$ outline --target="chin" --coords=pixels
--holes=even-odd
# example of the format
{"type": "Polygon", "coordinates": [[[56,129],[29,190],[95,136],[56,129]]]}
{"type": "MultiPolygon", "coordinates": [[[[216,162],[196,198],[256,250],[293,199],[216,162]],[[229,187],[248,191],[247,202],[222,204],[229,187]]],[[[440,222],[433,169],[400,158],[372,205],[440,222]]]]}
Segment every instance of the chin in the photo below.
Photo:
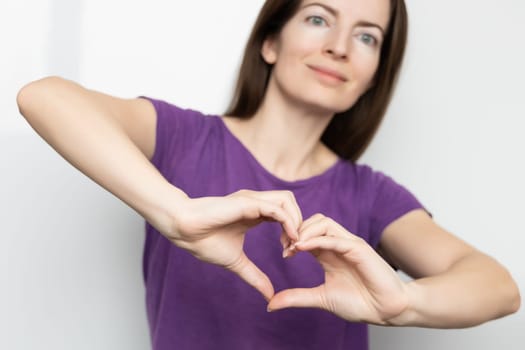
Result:
{"type": "Polygon", "coordinates": [[[305,86],[299,90],[297,90],[302,97],[301,99],[307,104],[321,111],[333,113],[340,113],[348,110],[354,105],[358,98],[353,94],[349,94],[348,87],[345,89],[337,89],[316,85],[318,86],[305,86]]]}
{"type": "Polygon", "coordinates": [[[353,99],[349,104],[348,100],[344,101],[341,101],[341,97],[339,95],[337,98],[326,96],[323,99],[323,94],[320,93],[316,96],[311,96],[308,98],[303,99],[304,103],[307,105],[310,110],[316,110],[324,114],[328,113],[333,114],[344,112],[351,108],[355,102],[353,99]]]}
{"type": "Polygon", "coordinates": [[[345,94],[343,89],[339,89],[331,87],[326,87],[319,83],[311,84],[300,79],[296,79],[294,75],[290,75],[281,81],[289,84],[276,81],[280,91],[289,98],[296,103],[304,105],[308,111],[323,114],[331,114],[340,113],[346,111],[352,107],[356,100],[355,96],[349,96],[347,89],[345,94]],[[344,94],[348,96],[345,98],[344,94]]]}

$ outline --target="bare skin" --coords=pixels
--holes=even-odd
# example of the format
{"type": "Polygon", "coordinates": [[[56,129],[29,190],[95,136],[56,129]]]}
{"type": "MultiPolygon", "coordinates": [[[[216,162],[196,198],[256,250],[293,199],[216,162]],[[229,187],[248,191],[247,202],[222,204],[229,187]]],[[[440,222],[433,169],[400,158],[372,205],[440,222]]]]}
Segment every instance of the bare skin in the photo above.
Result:
{"type": "MultiPolygon", "coordinates": [[[[383,232],[380,244],[383,258],[360,239],[329,218],[318,215],[303,219],[294,197],[290,191],[241,191],[222,197],[191,198],[165,180],[150,162],[155,146],[155,111],[149,102],[141,99],[123,100],[89,90],[60,78],[49,78],[29,84],[20,91],[17,100],[21,113],[42,138],[75,167],[137,211],[172,242],[202,260],[231,270],[263,294],[272,310],[290,307],[316,307],[325,309],[343,318],[385,325],[412,325],[443,328],[472,326],[517,311],[520,305],[519,291],[511,276],[499,263],[440,227],[423,210],[415,210],[392,222],[383,232]],[[326,284],[311,290],[286,290],[275,295],[269,279],[243,254],[242,244],[246,230],[265,220],[280,222],[284,232],[281,239],[285,255],[292,257],[296,251],[308,251],[315,255],[325,270],[326,284]],[[393,263],[416,279],[410,283],[402,282],[386,262],[393,263]],[[208,248],[221,245],[221,250],[208,248]]],[[[253,117],[244,121],[223,117],[226,124],[268,171],[283,179],[291,181],[310,177],[323,172],[338,158],[319,142],[320,136],[336,112],[348,109],[371,86],[378,64],[382,33],[388,24],[389,0],[304,0],[301,9],[285,26],[278,38],[268,38],[261,49],[261,55],[273,68],[263,104],[253,117]]]]}

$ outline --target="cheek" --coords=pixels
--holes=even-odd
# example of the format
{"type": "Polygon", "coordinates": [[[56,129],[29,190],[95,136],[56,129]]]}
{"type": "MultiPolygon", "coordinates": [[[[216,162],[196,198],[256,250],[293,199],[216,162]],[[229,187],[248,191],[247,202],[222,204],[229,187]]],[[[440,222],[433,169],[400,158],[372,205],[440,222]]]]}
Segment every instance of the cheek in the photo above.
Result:
{"type": "Polygon", "coordinates": [[[307,58],[313,56],[318,55],[323,46],[323,44],[326,40],[326,33],[316,28],[301,27],[301,24],[297,24],[289,28],[282,34],[283,41],[280,47],[282,51],[278,54],[284,66],[295,62],[304,63],[307,58]]]}
{"type": "Polygon", "coordinates": [[[287,47],[293,49],[305,51],[318,50],[328,38],[329,32],[328,30],[324,30],[317,27],[310,26],[304,23],[295,22],[290,24],[290,26],[283,30],[281,38],[283,39],[283,47],[287,47]]]}
{"type": "Polygon", "coordinates": [[[290,61],[294,60],[295,62],[300,61],[304,61],[304,59],[315,54],[319,51],[319,44],[314,40],[297,40],[290,43],[286,46],[286,50],[281,52],[280,55],[283,60],[290,61]]]}
{"type": "Polygon", "coordinates": [[[287,79],[296,79],[304,74],[305,62],[305,57],[309,55],[312,50],[311,44],[305,43],[295,43],[294,45],[290,45],[286,47],[286,51],[280,52],[279,57],[274,68],[279,75],[287,79]]]}
{"type": "Polygon", "coordinates": [[[372,80],[375,74],[379,64],[379,55],[365,54],[360,53],[352,56],[354,79],[358,81],[360,86],[363,86],[365,90],[366,88],[372,80]]]}

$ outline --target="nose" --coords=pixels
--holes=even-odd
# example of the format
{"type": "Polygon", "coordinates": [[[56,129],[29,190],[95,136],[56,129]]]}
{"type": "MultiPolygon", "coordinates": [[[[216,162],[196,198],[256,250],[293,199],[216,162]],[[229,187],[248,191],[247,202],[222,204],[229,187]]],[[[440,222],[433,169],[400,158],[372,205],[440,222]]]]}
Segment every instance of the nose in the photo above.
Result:
{"type": "Polygon", "coordinates": [[[346,60],[348,57],[351,44],[351,40],[348,39],[346,34],[342,30],[338,30],[331,33],[331,35],[327,41],[325,48],[325,53],[337,59],[341,59],[346,60]]]}

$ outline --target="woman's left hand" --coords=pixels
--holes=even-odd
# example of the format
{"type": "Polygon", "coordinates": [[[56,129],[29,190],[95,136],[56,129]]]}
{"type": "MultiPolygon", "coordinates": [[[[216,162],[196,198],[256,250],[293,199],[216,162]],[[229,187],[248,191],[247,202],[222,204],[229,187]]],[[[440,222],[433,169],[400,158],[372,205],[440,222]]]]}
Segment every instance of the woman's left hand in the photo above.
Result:
{"type": "Polygon", "coordinates": [[[307,251],[314,255],[322,266],[325,272],[325,283],[314,288],[308,288],[290,289],[282,291],[273,296],[268,305],[269,311],[292,307],[313,307],[327,310],[349,321],[357,321],[383,325],[388,324],[388,320],[401,314],[408,307],[408,301],[406,285],[392,268],[375,251],[370,245],[361,238],[349,232],[343,227],[332,219],[320,214],[316,214],[303,222],[299,230],[299,240],[295,245],[294,251],[307,251]]]}

